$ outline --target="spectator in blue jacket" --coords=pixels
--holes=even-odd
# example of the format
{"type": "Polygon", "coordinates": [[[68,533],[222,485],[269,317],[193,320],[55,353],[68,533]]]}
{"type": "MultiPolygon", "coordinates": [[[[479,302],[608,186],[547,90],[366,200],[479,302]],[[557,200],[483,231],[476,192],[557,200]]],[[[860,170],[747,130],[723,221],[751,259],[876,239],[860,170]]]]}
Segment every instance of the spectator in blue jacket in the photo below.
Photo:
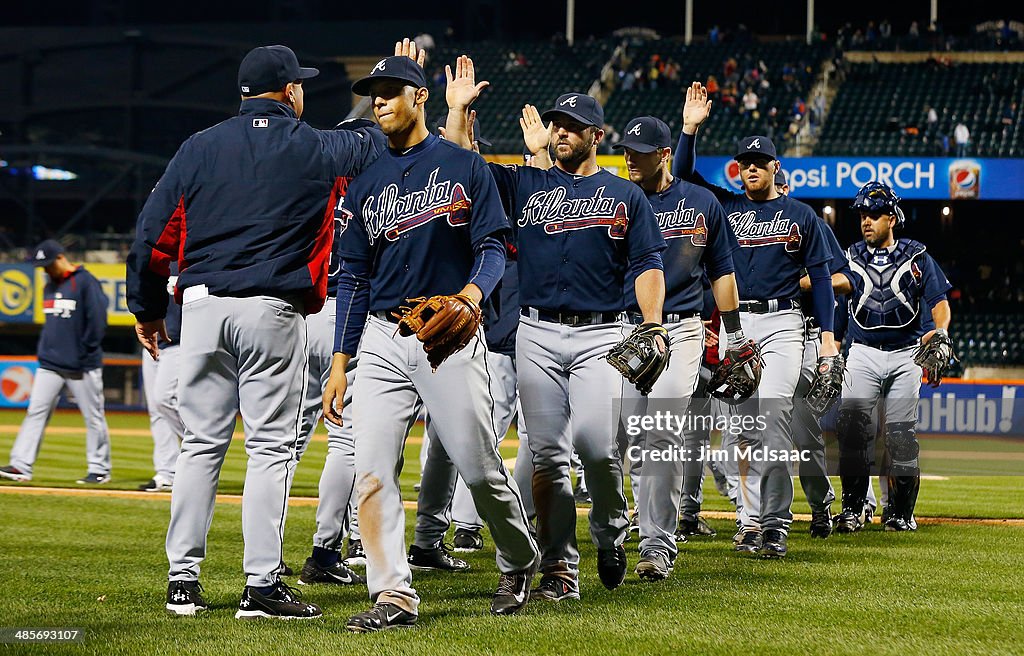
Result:
{"type": "Polygon", "coordinates": [[[103,484],[110,480],[111,464],[109,434],[104,412],[101,344],[107,325],[107,299],[98,280],[83,267],[71,265],[58,241],[46,240],[35,248],[29,261],[44,268],[49,278],[42,295],[45,320],[38,344],[39,367],[34,379],[27,413],[10,454],[10,465],[0,468],[0,477],[16,481],[30,480],[46,426],[65,386],[70,390],[84,418],[86,425],[87,474],[76,482],[83,484],[103,484]]]}

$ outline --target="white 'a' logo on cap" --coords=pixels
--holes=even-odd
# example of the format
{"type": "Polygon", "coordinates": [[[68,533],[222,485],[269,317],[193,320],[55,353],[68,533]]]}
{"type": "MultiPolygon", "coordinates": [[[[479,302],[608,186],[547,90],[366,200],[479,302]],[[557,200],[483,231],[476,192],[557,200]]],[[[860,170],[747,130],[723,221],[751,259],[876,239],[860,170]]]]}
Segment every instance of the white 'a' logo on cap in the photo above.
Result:
{"type": "Polygon", "coordinates": [[[641,124],[637,123],[634,127],[630,129],[627,133],[633,135],[640,136],[641,132],[641,124]]]}
{"type": "Polygon", "coordinates": [[[386,66],[386,59],[382,59],[377,63],[371,71],[371,75],[378,70],[384,71],[386,66]]]}
{"type": "Polygon", "coordinates": [[[37,251],[36,255],[36,259],[39,260],[46,259],[46,257],[42,249],[41,249],[37,251]]]}
{"type": "Polygon", "coordinates": [[[760,148],[761,146],[759,140],[760,139],[754,139],[747,147],[748,150],[752,148],[760,148]]]}
{"type": "Polygon", "coordinates": [[[241,86],[241,91],[244,93],[249,93],[250,88],[248,87],[250,86],[243,86],[245,85],[241,86]]]}
{"type": "Polygon", "coordinates": [[[561,106],[568,105],[571,107],[575,107],[578,96],[574,95],[567,98],[560,103],[561,106]]]}

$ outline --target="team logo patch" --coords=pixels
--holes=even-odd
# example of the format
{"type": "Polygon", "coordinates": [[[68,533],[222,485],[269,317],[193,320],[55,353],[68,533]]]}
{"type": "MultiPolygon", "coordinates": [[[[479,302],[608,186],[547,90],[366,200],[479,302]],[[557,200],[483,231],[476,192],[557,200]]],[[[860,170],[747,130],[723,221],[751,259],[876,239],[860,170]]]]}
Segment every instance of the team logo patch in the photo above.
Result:
{"type": "Polygon", "coordinates": [[[44,299],[43,306],[43,311],[45,315],[51,315],[63,318],[70,318],[72,314],[77,308],[77,300],[64,298],[59,292],[52,298],[44,299]]]}
{"type": "Polygon", "coordinates": [[[567,98],[560,103],[560,106],[568,105],[575,108],[578,96],[574,95],[567,98]]]}
{"type": "Polygon", "coordinates": [[[374,72],[378,71],[384,71],[386,67],[386,59],[381,59],[383,60],[378,61],[371,71],[371,76],[374,72]]]}
{"type": "Polygon", "coordinates": [[[267,128],[269,125],[269,119],[265,118],[254,118],[253,121],[253,128],[267,128]]]}
{"type": "Polygon", "coordinates": [[[707,234],[706,219],[703,213],[698,213],[694,207],[685,207],[686,198],[679,201],[675,209],[655,214],[664,239],[668,240],[686,237],[690,238],[691,242],[694,246],[702,247],[707,244],[707,234]]]}
{"type": "Polygon", "coordinates": [[[604,197],[605,187],[600,187],[591,198],[568,198],[568,193],[564,187],[559,186],[552,189],[535,192],[527,199],[518,222],[519,227],[530,225],[543,225],[546,233],[551,234],[591,228],[607,228],[609,236],[613,239],[621,239],[625,237],[629,219],[626,204],[613,197],[604,197]]]}
{"type": "Polygon", "coordinates": [[[761,146],[759,140],[760,139],[754,139],[754,140],[750,142],[751,143],[747,145],[746,149],[749,150],[753,148],[760,148],[761,146]]]}
{"type": "Polygon", "coordinates": [[[438,181],[439,168],[435,168],[430,174],[424,189],[404,194],[400,193],[398,185],[393,183],[386,186],[378,196],[368,196],[362,207],[362,215],[371,245],[383,235],[389,241],[395,241],[405,233],[425,225],[438,218],[446,219],[448,224],[454,227],[468,224],[471,214],[472,203],[460,182],[453,183],[449,180],[438,181]]]}
{"type": "Polygon", "coordinates": [[[728,217],[740,247],[757,247],[784,244],[787,253],[794,253],[799,252],[801,246],[802,238],[799,225],[786,218],[782,218],[782,210],[778,211],[772,219],[767,221],[758,221],[756,211],[752,210],[742,213],[732,213],[728,217]]]}
{"type": "Polygon", "coordinates": [[[642,124],[638,123],[626,133],[631,135],[640,136],[641,134],[641,125],[642,124]]]}

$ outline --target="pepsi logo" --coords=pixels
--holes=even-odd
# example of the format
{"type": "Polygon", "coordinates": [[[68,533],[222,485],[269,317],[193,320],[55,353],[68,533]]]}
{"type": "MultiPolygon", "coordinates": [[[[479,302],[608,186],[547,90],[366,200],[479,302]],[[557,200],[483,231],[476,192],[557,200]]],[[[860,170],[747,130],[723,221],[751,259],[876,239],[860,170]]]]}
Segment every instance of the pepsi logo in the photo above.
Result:
{"type": "Polygon", "coordinates": [[[724,176],[729,186],[738,191],[742,190],[743,187],[740,175],[740,166],[738,162],[734,160],[729,160],[724,167],[724,176]]]}
{"type": "Polygon", "coordinates": [[[970,169],[961,169],[954,172],[953,179],[955,184],[963,188],[968,188],[973,187],[976,183],[976,179],[977,177],[974,171],[970,169]]]}

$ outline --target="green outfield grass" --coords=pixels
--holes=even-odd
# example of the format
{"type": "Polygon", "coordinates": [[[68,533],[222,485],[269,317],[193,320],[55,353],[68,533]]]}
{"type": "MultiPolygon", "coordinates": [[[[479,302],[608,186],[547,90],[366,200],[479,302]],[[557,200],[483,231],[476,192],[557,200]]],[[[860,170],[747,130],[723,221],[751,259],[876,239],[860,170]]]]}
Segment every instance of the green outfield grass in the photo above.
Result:
{"type": "MultiPolygon", "coordinates": [[[[927,438],[922,438],[922,468],[926,475],[943,476],[945,480],[924,479],[918,510],[920,516],[979,518],[1024,518],[1024,441],[1002,438],[927,438]]],[[[81,416],[75,410],[56,412],[50,424],[61,432],[51,430],[45,437],[31,483],[7,484],[52,487],[80,487],[74,482],[85,473],[84,426],[81,416]]],[[[137,413],[116,413],[107,416],[111,432],[113,466],[112,481],[103,488],[133,490],[153,476],[152,441],[148,434],[148,417],[137,413]],[[117,433],[130,430],[130,436],[117,433]]],[[[319,476],[326,454],[326,436],[321,425],[318,433],[297,469],[292,491],[293,496],[317,497],[319,476]]],[[[229,450],[220,481],[220,493],[240,494],[244,480],[245,456],[240,439],[229,450]]],[[[416,500],[412,487],[419,475],[418,458],[422,426],[417,424],[405,452],[406,464],[402,477],[403,495],[408,500],[416,500]]],[[[0,461],[4,464],[23,416],[23,412],[6,410],[0,412],[0,430],[0,461]]],[[[710,510],[730,510],[730,504],[709,486],[705,506],[710,510]]],[[[515,442],[501,446],[502,455],[508,461],[515,459],[515,442]]],[[[807,512],[801,492],[797,486],[797,512],[807,512]]],[[[243,430],[239,421],[236,432],[243,430]]]]}
{"type": "MultiPolygon", "coordinates": [[[[416,630],[375,635],[348,635],[342,626],[349,615],[368,606],[365,588],[303,588],[306,598],[324,607],[324,619],[303,623],[235,621],[233,615],[244,580],[241,570],[240,506],[229,502],[217,506],[202,578],[211,612],[194,619],[169,618],[163,611],[167,565],[163,549],[169,505],[165,497],[134,499],[56,495],[0,494],[0,568],[7,574],[0,601],[0,627],[77,627],[87,631],[82,645],[0,646],[1,653],[288,654],[559,654],[837,654],[1019,654],[1024,640],[1022,614],[1024,527],[959,524],[926,525],[914,534],[885,534],[877,523],[859,535],[810,540],[805,522],[794,524],[788,558],[781,562],[751,560],[732,554],[730,520],[711,520],[720,537],[684,544],[673,576],[663,583],[641,583],[631,571],[624,586],[610,593],[600,585],[584,517],[576,525],[582,553],[582,601],[557,605],[531,604],[519,618],[493,618],[486,611],[496,579],[493,547],[488,535],[484,552],[469,556],[473,571],[461,575],[417,574],[414,583],[424,601],[416,630]]],[[[919,515],[970,517],[1024,517],[1024,480],[1017,476],[955,477],[924,481],[919,515]]],[[[73,433],[47,435],[32,485],[77,487],[73,480],[84,473],[83,436],[73,433]]],[[[132,489],[151,475],[150,440],[145,436],[114,435],[114,481],[103,489],[132,489]]],[[[315,508],[301,504],[290,509],[285,549],[286,560],[295,567],[308,555],[315,508]]],[[[298,470],[293,495],[313,496],[326,444],[317,440],[298,470]]],[[[240,442],[230,449],[220,491],[240,493],[245,464],[240,442]]],[[[407,500],[413,498],[418,444],[409,444],[402,483],[407,500]]],[[[144,430],[147,421],[141,415],[112,415],[111,429],[144,430]]],[[[1011,454],[1022,452],[1016,443],[991,440],[972,452],[1011,454]]],[[[57,413],[53,426],[82,427],[75,413],[57,413]]],[[[706,506],[723,511],[728,505],[709,484],[706,506]]],[[[15,435],[0,430],[0,456],[5,456],[15,435]]],[[[0,425],[18,425],[21,413],[3,412],[0,425]]],[[[947,451],[972,451],[969,440],[953,448],[943,439],[947,451]]],[[[413,512],[406,513],[411,534],[413,512]]]]}

